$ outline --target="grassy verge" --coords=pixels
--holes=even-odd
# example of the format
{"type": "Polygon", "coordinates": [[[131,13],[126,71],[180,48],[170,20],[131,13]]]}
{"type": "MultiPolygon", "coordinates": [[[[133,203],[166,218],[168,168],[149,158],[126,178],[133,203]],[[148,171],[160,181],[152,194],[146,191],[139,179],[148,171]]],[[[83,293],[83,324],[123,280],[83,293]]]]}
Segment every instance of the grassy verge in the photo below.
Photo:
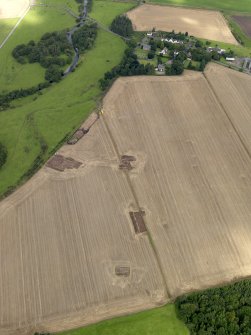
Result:
{"type": "Polygon", "coordinates": [[[161,4],[180,6],[191,7],[220,10],[229,11],[240,12],[247,13],[251,13],[251,4],[250,0],[237,0],[239,1],[233,0],[151,0],[146,2],[158,3],[161,4]]]}
{"type": "Polygon", "coordinates": [[[59,335],[188,335],[189,333],[187,329],[181,321],[177,318],[174,305],[166,305],[166,306],[128,316],[116,318],[98,323],[87,327],[65,332],[59,335]]]}

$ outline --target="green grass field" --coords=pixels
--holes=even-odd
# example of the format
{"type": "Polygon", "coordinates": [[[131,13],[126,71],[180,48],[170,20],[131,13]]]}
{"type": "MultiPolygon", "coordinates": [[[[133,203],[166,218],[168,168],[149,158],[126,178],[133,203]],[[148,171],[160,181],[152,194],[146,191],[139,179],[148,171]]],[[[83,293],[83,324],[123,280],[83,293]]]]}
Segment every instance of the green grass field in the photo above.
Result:
{"type": "Polygon", "coordinates": [[[26,43],[31,40],[38,40],[46,32],[51,31],[65,29],[74,25],[75,21],[73,17],[68,14],[64,11],[53,8],[47,8],[35,7],[29,11],[29,12],[18,28],[0,51],[0,91],[9,91],[20,88],[26,88],[37,84],[44,81],[44,73],[45,71],[38,63],[22,65],[17,62],[11,55],[11,53],[15,46],[19,44],[26,43]]]}
{"type": "Polygon", "coordinates": [[[18,18],[12,18],[8,19],[0,19],[0,45],[9,33],[13,27],[14,27],[18,20],[18,18]]]}
{"type": "Polygon", "coordinates": [[[161,4],[180,6],[193,7],[209,9],[214,9],[235,12],[240,12],[251,13],[251,1],[249,0],[151,0],[146,2],[158,3],[161,4]]]}
{"type": "MultiPolygon", "coordinates": [[[[0,172],[0,195],[4,193],[11,187],[16,185],[31,166],[41,149],[41,139],[49,146],[44,158],[47,159],[53,150],[63,138],[77,127],[95,107],[102,93],[99,87],[99,79],[103,77],[104,73],[119,63],[121,59],[126,46],[122,39],[100,29],[94,48],[82,56],[78,68],[63,81],[45,90],[42,95],[36,95],[15,101],[12,105],[16,107],[0,113],[0,124],[5,126],[0,127],[0,141],[6,145],[9,153],[8,160],[0,172]]],[[[11,58],[10,53],[13,47],[17,44],[26,42],[32,39],[38,39],[44,32],[63,28],[75,22],[71,17],[57,11],[58,16],[56,20],[56,10],[44,10],[39,8],[31,11],[0,53],[0,57],[6,56],[6,66],[0,65],[0,88],[8,90],[33,85],[41,81],[44,69],[38,64],[20,66],[11,58]],[[11,72],[14,61],[15,71],[11,72]]],[[[108,21],[108,14],[110,10],[110,20],[119,13],[124,11],[125,3],[116,3],[116,11],[112,10],[114,3],[109,1],[104,10],[108,21]]],[[[134,3],[129,4],[125,7],[130,8],[134,3]]],[[[95,6],[92,14],[95,15],[95,6]]]]}
{"type": "Polygon", "coordinates": [[[189,333],[187,329],[181,321],[177,319],[174,305],[166,305],[166,306],[128,316],[113,319],[101,322],[100,323],[83,328],[65,332],[59,334],[61,335],[188,335],[189,333]]]}
{"type": "Polygon", "coordinates": [[[119,2],[103,0],[95,0],[93,3],[92,12],[91,10],[90,17],[91,17],[107,27],[111,24],[114,17],[121,14],[126,12],[136,6],[136,2],[128,1],[130,2],[119,2]]]}

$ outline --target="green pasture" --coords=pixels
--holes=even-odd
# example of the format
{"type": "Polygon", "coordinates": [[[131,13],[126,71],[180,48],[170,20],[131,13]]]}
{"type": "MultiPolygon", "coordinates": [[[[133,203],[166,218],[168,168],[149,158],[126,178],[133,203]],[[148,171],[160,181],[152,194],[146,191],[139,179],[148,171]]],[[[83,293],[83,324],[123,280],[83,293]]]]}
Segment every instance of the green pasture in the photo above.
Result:
{"type": "Polygon", "coordinates": [[[52,7],[45,8],[37,7],[33,7],[28,13],[17,29],[0,51],[0,91],[9,91],[21,88],[26,88],[37,84],[44,81],[44,70],[38,63],[32,64],[27,64],[23,65],[18,63],[11,55],[12,51],[16,45],[29,42],[31,40],[37,41],[44,33],[52,31],[65,29],[71,27],[75,24],[75,19],[63,10],[52,7]]]}
{"type": "Polygon", "coordinates": [[[251,13],[251,1],[249,0],[195,0],[149,0],[146,2],[158,3],[160,4],[171,5],[189,7],[194,7],[198,8],[211,9],[228,11],[235,12],[240,12],[251,13]]]}
{"type": "Polygon", "coordinates": [[[0,44],[1,44],[10,32],[17,22],[18,20],[18,18],[13,18],[9,19],[0,19],[0,44]]]}
{"type": "Polygon", "coordinates": [[[91,17],[103,25],[107,27],[109,27],[112,22],[113,18],[121,14],[126,12],[136,6],[136,2],[128,1],[130,2],[118,2],[102,0],[94,0],[93,3],[92,12],[91,10],[90,17],[91,17]]]}
{"type": "Polygon", "coordinates": [[[59,334],[61,335],[188,335],[189,333],[187,329],[181,321],[177,318],[174,305],[166,305],[166,306],[143,312],[128,316],[116,318],[98,323],[87,327],[65,332],[59,334]]]}

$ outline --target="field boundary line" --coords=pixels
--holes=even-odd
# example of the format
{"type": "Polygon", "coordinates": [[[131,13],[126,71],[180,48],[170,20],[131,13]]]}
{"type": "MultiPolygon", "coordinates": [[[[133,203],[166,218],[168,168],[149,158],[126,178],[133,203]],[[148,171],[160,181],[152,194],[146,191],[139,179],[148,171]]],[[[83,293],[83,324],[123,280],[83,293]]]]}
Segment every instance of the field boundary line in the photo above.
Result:
{"type": "MultiPolygon", "coordinates": [[[[147,235],[155,257],[159,269],[161,274],[163,283],[166,292],[166,298],[171,301],[172,300],[172,296],[168,288],[167,283],[165,279],[164,273],[159,255],[157,249],[155,245],[152,237],[151,234],[147,228],[147,235]]],[[[120,156],[117,144],[113,136],[103,113],[102,114],[101,112],[100,117],[102,119],[111,141],[117,156],[118,160],[120,160],[120,156]]],[[[125,174],[128,185],[132,193],[135,202],[137,207],[138,207],[137,210],[140,211],[141,209],[137,195],[133,187],[128,171],[123,170],[124,174],[125,174]]]]}
{"type": "Polygon", "coordinates": [[[226,109],[220,99],[216,91],[211,83],[209,79],[203,71],[203,75],[211,91],[219,105],[225,114],[233,129],[240,141],[242,145],[250,160],[251,160],[251,152],[250,152],[248,147],[245,142],[231,118],[228,113],[226,109]]]}
{"type": "Polygon", "coordinates": [[[18,27],[19,25],[25,17],[30,9],[31,8],[30,4],[24,11],[22,15],[21,16],[18,21],[12,29],[7,36],[0,45],[0,49],[5,45],[8,40],[12,35],[18,27]]]}

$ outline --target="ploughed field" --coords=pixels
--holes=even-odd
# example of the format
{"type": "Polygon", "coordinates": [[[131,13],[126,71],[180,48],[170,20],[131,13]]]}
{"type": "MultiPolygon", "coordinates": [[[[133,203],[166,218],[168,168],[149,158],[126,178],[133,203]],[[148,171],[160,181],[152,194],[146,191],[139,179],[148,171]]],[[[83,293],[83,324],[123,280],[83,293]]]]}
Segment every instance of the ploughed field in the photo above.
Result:
{"type": "Polygon", "coordinates": [[[170,31],[174,30],[177,32],[187,32],[191,35],[202,38],[229,43],[237,45],[238,44],[231,32],[223,16],[220,12],[207,10],[191,9],[174,7],[162,6],[145,4],[138,7],[127,13],[133,24],[135,30],[142,31],[152,30],[154,26],[155,30],[170,31]]]}
{"type": "Polygon", "coordinates": [[[135,77],[118,79],[104,99],[103,113],[93,125],[93,119],[88,123],[89,132],[84,131],[76,144],[63,146],[55,156],[28,182],[13,194],[0,203],[0,334],[32,334],[36,331],[56,331],[71,328],[121,314],[152,307],[166,302],[180,294],[251,275],[251,161],[250,157],[251,145],[250,129],[251,125],[251,77],[216,65],[209,65],[204,77],[201,73],[187,72],[181,77],[135,77]]]}
{"type": "Polygon", "coordinates": [[[241,28],[246,34],[248,36],[251,38],[251,16],[240,16],[237,15],[233,16],[233,19],[238,23],[241,28]]]}

